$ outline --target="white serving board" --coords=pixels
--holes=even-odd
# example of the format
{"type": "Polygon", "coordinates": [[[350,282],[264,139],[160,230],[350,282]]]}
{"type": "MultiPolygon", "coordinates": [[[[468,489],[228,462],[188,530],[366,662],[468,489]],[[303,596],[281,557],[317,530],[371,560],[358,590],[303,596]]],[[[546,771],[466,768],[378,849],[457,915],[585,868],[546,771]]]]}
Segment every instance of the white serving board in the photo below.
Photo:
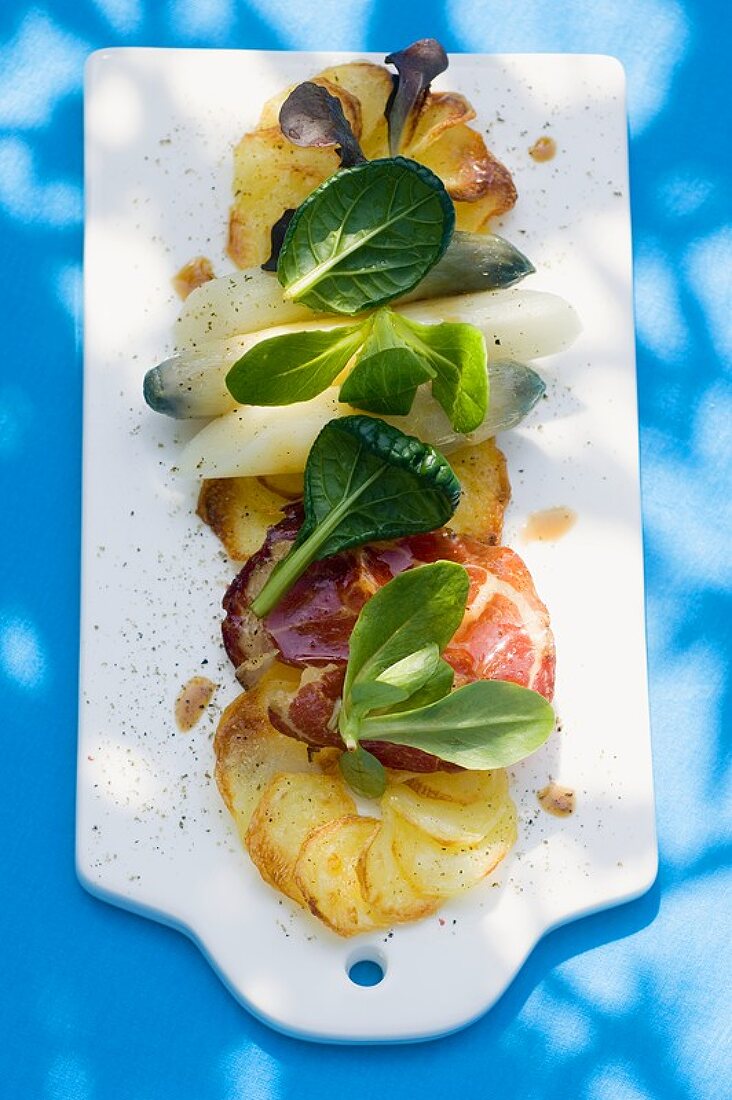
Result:
{"type": "Polygon", "coordinates": [[[82,622],[77,844],[78,873],[86,888],[108,900],[176,926],[196,940],[234,994],[257,1016],[291,1035],[331,1041],[412,1040],[447,1034],[485,1012],[503,992],[541,935],[562,922],[634,898],[651,886],[657,864],[647,703],[624,74],[618,62],[608,57],[559,55],[455,56],[438,86],[463,92],[473,103],[492,150],[513,170],[521,198],[500,229],[532,258],[538,270],[524,285],[561,293],[576,306],[585,327],[572,350],[540,364],[549,394],[524,427],[502,438],[514,487],[505,537],[524,556],[553,618],[558,650],[557,706],[563,731],[511,775],[520,817],[518,846],[494,879],[421,923],[344,942],[263,884],[242,848],[212,780],[212,736],[218,714],[238,689],[220,644],[220,599],[235,569],[194,514],[195,489],[170,472],[189,428],[149,413],[140,396],[144,371],[171,352],[170,331],[178,306],[170,278],[193,255],[204,253],[222,273],[234,143],[255,122],[263,101],[285,84],[305,78],[346,55],[234,51],[119,49],[93,54],[86,77],[85,365],[82,622]],[[176,731],[172,704],[184,681],[203,672],[221,685],[210,712],[189,735],[176,731]],[[529,511],[566,504],[578,513],[577,525],[557,544],[521,543],[520,530],[529,511]],[[539,810],[535,792],[551,777],[577,790],[577,813],[560,821],[539,810]],[[381,961],[386,977],[371,989],[352,984],[346,970],[361,957],[381,961]],[[559,151],[552,162],[535,164],[527,148],[544,133],[555,137],[559,151]]]}

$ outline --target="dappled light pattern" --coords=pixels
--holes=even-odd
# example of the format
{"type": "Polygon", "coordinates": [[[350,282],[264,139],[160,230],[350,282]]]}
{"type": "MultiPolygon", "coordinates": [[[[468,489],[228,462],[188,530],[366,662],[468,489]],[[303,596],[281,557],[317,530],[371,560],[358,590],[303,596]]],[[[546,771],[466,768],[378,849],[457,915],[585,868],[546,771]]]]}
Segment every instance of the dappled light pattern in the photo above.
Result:
{"type": "Polygon", "coordinates": [[[723,1100],[732,1090],[724,1027],[732,1012],[724,959],[728,956],[729,769],[730,673],[722,648],[732,614],[729,542],[732,409],[732,229],[722,160],[730,145],[718,90],[728,78],[726,5],[647,0],[626,3],[540,0],[426,0],[398,5],[386,0],[66,0],[43,0],[33,8],[7,2],[0,9],[0,226],[3,233],[5,342],[0,403],[4,567],[0,576],[0,648],[6,871],[0,929],[3,957],[1,1095],[52,1100],[275,1100],[341,1097],[482,1096],[497,1090],[505,1100],[723,1100]],[[661,855],[660,881],[648,897],[558,930],[541,943],[496,1008],[472,1028],[436,1044],[369,1050],[310,1046],[279,1036],[241,1011],[194,946],[160,926],[103,906],[83,893],[73,878],[73,854],[81,388],[77,342],[82,204],[81,94],[84,59],[90,48],[139,45],[390,50],[431,33],[452,50],[612,52],[622,59],[629,77],[642,454],[652,709],[661,855]]]}

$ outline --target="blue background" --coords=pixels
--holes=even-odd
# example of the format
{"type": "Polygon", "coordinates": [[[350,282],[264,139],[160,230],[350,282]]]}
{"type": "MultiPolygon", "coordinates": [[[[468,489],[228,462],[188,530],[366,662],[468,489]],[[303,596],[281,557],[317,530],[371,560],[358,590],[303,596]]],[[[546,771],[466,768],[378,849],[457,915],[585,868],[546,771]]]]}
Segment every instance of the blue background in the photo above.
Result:
{"type": "Polygon", "coordinates": [[[729,680],[721,651],[732,595],[729,567],[732,394],[732,227],[729,221],[729,125],[723,113],[730,32],[727,4],[676,0],[503,2],[410,0],[159,0],[52,0],[33,8],[6,0],[0,12],[0,221],[4,318],[0,413],[3,524],[0,617],[2,904],[0,908],[0,1096],[46,1100],[211,1100],[406,1095],[613,1100],[711,1100],[732,1095],[727,1023],[730,1018],[729,921],[723,906],[728,875],[730,799],[723,740],[729,721],[729,680]],[[429,33],[451,50],[608,52],[621,58],[628,71],[652,708],[661,856],[659,883],[640,902],[576,923],[546,938],[494,1011],[470,1029],[440,1042],[400,1048],[319,1048],[281,1037],[250,1018],[231,998],[195,947],[179,934],[91,899],[74,880],[73,855],[80,484],[81,372],[79,349],[82,222],[82,65],[89,50],[112,45],[217,46],[388,51],[429,33]]]}

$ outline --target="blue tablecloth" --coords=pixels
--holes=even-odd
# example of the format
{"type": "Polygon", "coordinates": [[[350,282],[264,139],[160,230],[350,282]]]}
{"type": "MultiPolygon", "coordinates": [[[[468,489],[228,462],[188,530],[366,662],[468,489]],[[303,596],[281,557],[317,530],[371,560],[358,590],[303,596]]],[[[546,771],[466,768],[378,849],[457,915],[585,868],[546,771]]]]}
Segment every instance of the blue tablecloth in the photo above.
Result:
{"type": "Polygon", "coordinates": [[[732,241],[725,170],[730,140],[722,90],[728,81],[730,29],[727,4],[657,0],[585,3],[580,0],[401,0],[52,0],[33,7],[7,0],[0,10],[0,228],[3,245],[3,344],[0,404],[3,536],[0,581],[0,686],[2,706],[0,1096],[23,1100],[204,1100],[406,1096],[410,1095],[607,1100],[711,1100],[732,1095],[725,1019],[730,1020],[729,923],[723,908],[730,799],[725,800],[724,743],[729,685],[721,645],[730,621],[732,590],[729,567],[732,391],[724,363],[732,354],[732,241]],[[661,855],[660,881],[641,901],[566,927],[544,940],[496,1008],[472,1028],[441,1042],[396,1048],[319,1048],[282,1037],[256,1022],[237,1005],[193,945],[173,931],[92,900],[75,881],[73,859],[80,481],[81,369],[79,350],[82,217],[82,65],[89,50],[109,45],[224,46],[390,50],[430,33],[452,50],[603,52],[620,56],[628,72],[652,707],[661,855]]]}

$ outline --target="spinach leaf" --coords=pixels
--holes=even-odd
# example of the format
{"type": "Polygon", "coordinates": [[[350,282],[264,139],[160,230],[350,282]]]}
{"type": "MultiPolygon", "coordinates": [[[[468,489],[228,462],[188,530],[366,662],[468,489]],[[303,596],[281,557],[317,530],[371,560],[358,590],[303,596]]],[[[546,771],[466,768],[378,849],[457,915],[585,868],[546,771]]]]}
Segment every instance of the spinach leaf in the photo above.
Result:
{"type": "Polygon", "coordinates": [[[343,110],[340,100],[321,86],[311,82],[304,82],[293,89],[281,107],[279,114],[280,129],[290,142],[300,147],[323,147],[336,144],[342,167],[349,167],[366,161],[343,110]]]}
{"type": "Polygon", "coordinates": [[[332,383],[364,341],[370,322],[327,330],[310,330],[280,335],[257,343],[236,362],[226,376],[226,385],[235,400],[241,403],[261,406],[284,405],[308,400],[316,396],[332,383]]]}
{"type": "Polygon", "coordinates": [[[554,712],[549,702],[538,693],[510,682],[483,679],[469,684],[426,707],[404,711],[400,713],[366,717],[360,722],[359,737],[369,741],[385,741],[429,752],[448,762],[467,768],[481,770],[510,766],[536,750],[546,741],[554,726],[554,712]]]}
{"type": "Polygon", "coordinates": [[[445,524],[455,511],[460,497],[460,486],[447,460],[432,447],[377,419],[365,416],[348,416],[330,421],[321,431],[311,449],[305,469],[304,520],[290,553],[276,566],[250,607],[259,618],[268,614],[312,562],[366,542],[431,531],[445,524]]]}
{"type": "Polygon", "coordinates": [[[428,38],[420,40],[403,50],[389,55],[385,58],[386,64],[393,64],[399,72],[394,91],[387,104],[386,113],[388,125],[390,153],[394,157],[398,152],[403,139],[408,140],[414,128],[415,123],[428,92],[431,81],[448,67],[448,59],[445,50],[437,40],[428,38]]]}
{"type": "Polygon", "coordinates": [[[344,778],[349,785],[356,793],[368,798],[378,798],[384,793],[386,786],[386,772],[379,760],[366,750],[359,746],[354,749],[343,753],[339,759],[339,767],[344,778]]]}
{"type": "Polygon", "coordinates": [[[352,314],[383,304],[410,291],[442,256],[454,232],[455,208],[440,179],[427,168],[406,158],[382,159],[340,170],[328,179],[303,202],[290,222],[278,261],[278,275],[286,299],[301,301],[318,311],[352,314]]]}
{"type": "Polygon", "coordinates": [[[470,324],[448,322],[426,326],[394,313],[394,323],[401,336],[433,370],[432,394],[447,414],[454,429],[461,433],[469,433],[482,424],[488,408],[489,384],[485,339],[481,331],[470,324]]]}
{"type": "Polygon", "coordinates": [[[384,307],[374,315],[372,328],[354,368],[341,387],[339,399],[360,409],[378,414],[407,415],[411,408],[417,387],[435,377],[435,372],[425,359],[418,355],[398,333],[393,323],[391,311],[384,307]]]}

